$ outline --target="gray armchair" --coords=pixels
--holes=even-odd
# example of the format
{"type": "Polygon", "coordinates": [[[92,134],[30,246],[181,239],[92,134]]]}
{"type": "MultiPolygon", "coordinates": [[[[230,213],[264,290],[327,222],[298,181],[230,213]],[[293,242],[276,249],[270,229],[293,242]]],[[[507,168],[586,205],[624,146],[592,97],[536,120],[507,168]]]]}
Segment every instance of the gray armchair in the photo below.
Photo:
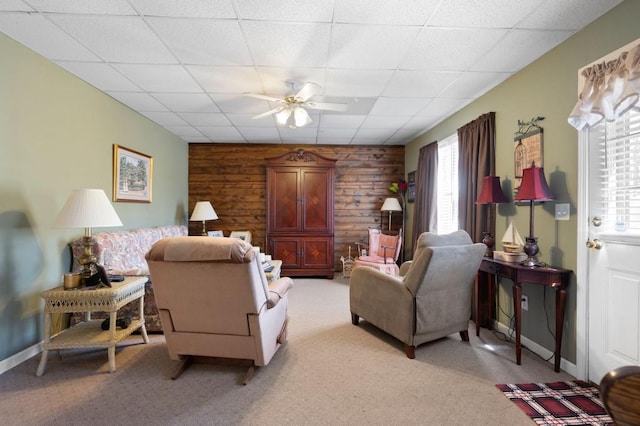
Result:
{"type": "Polygon", "coordinates": [[[482,243],[473,243],[466,231],[457,231],[447,235],[424,233],[419,237],[413,261],[405,262],[400,269],[400,276],[392,276],[371,268],[354,268],[350,278],[350,307],[353,325],[358,325],[360,317],[403,342],[407,356],[411,359],[415,358],[415,346],[459,332],[462,340],[469,341],[468,324],[471,313],[473,282],[486,248],[482,243]]]}

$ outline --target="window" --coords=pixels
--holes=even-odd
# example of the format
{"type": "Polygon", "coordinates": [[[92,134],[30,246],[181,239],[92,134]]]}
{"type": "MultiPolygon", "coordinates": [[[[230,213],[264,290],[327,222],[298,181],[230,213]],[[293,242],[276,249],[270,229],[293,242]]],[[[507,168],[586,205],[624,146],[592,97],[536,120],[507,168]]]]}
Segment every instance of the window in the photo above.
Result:
{"type": "Polygon", "coordinates": [[[450,233],[459,229],[458,212],[458,136],[455,134],[441,141],[438,142],[438,167],[437,208],[437,233],[440,234],[450,233]]]}
{"type": "Polygon", "coordinates": [[[597,145],[598,159],[603,168],[598,180],[600,200],[599,210],[603,221],[602,231],[631,231],[635,234],[640,233],[640,112],[631,110],[612,122],[603,121],[589,130],[589,136],[597,145]]]}

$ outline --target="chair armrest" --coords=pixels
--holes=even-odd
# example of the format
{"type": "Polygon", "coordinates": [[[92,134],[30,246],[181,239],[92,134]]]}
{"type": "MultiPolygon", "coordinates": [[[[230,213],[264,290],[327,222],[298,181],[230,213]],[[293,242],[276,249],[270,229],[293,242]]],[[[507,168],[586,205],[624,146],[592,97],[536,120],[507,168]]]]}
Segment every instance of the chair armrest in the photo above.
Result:
{"type": "Polygon", "coordinates": [[[411,261],[405,261],[400,267],[399,275],[403,277],[407,272],[411,266],[413,262],[413,261],[409,260],[411,261]]]}
{"type": "Polygon", "coordinates": [[[387,246],[381,246],[382,250],[383,248],[383,253],[384,263],[387,264],[387,258],[388,260],[387,251],[388,249],[393,250],[394,253],[396,248],[397,247],[387,246]]]}
{"type": "Polygon", "coordinates": [[[288,277],[283,277],[274,281],[269,284],[269,297],[267,301],[267,308],[270,309],[277,305],[278,303],[286,294],[293,286],[293,280],[288,277]]]}

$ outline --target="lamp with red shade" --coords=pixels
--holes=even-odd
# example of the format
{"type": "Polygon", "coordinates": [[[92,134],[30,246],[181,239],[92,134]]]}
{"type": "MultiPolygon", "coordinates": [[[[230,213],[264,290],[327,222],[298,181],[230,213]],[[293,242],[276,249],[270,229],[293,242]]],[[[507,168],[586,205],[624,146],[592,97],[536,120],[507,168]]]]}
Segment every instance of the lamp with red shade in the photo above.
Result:
{"type": "MultiPolygon", "coordinates": [[[[482,189],[475,203],[476,204],[495,204],[508,202],[507,198],[505,197],[500,184],[500,178],[497,176],[485,176],[483,179],[483,184],[482,189]]],[[[483,233],[483,238],[482,242],[488,247],[484,256],[492,256],[495,239],[491,232],[487,231],[483,233]]]]}
{"type": "Polygon", "coordinates": [[[520,188],[514,199],[518,201],[530,201],[530,230],[524,247],[524,251],[529,257],[520,263],[523,265],[531,267],[544,266],[547,264],[538,261],[537,256],[539,249],[537,243],[537,239],[534,235],[534,201],[549,201],[555,198],[547,184],[544,174],[544,168],[534,167],[524,169],[520,188]]]}

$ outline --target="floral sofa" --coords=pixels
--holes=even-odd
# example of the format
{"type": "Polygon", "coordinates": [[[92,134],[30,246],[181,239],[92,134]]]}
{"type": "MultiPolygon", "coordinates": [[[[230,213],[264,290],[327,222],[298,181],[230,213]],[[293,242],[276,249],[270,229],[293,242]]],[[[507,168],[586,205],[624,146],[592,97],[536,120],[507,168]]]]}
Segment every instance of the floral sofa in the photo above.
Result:
{"type": "MultiPolygon", "coordinates": [[[[145,276],[150,277],[145,289],[144,310],[146,329],[150,332],[162,332],[160,321],[154,295],[148,267],[145,256],[153,244],[162,238],[188,235],[188,228],[183,225],[172,225],[155,227],[134,229],[121,232],[107,232],[97,233],[92,236],[94,241],[93,252],[99,264],[103,265],[110,274],[130,276],[145,276]]],[[[77,262],[83,253],[82,238],[70,242],[72,258],[71,272],[80,272],[82,266],[77,262]]],[[[137,302],[133,302],[119,310],[119,317],[137,313],[137,302]]],[[[73,314],[71,321],[73,325],[84,318],[84,314],[73,314]]],[[[93,318],[106,318],[106,314],[96,313],[93,318]]]]}

